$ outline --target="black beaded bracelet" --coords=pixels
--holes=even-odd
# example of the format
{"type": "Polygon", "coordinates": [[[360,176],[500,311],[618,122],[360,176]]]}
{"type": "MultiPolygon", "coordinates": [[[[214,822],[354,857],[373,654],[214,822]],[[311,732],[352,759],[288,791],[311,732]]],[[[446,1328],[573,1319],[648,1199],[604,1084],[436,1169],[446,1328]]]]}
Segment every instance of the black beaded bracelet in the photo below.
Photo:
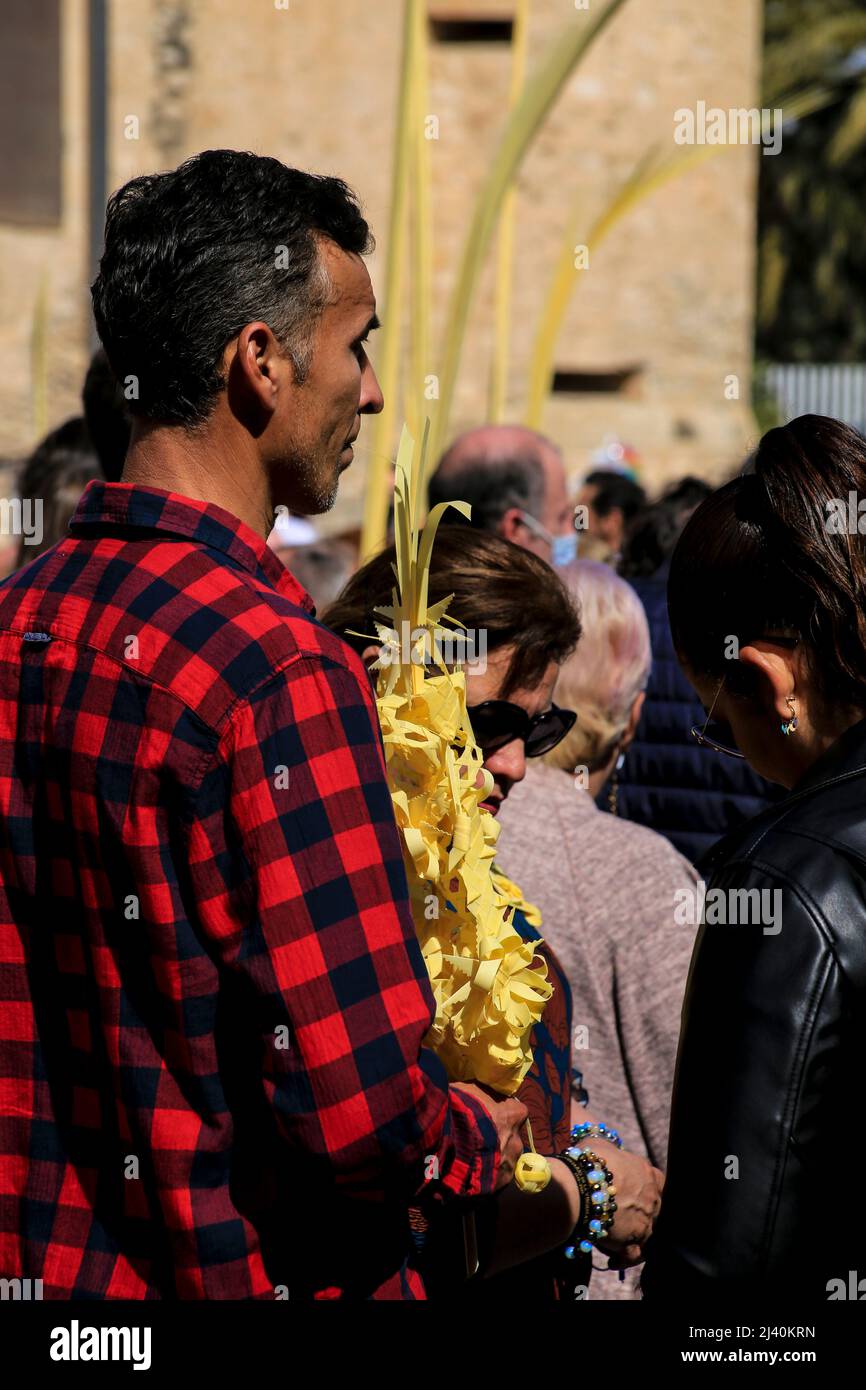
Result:
{"type": "Polygon", "coordinates": [[[567,1167],[573,1176],[580,1195],[580,1215],[575,1227],[575,1232],[581,1229],[589,1221],[591,1211],[590,1190],[586,1175],[582,1166],[566,1151],[556,1156],[567,1167]]]}
{"type": "Polygon", "coordinates": [[[568,1259],[575,1259],[578,1253],[588,1254],[612,1226],[617,1205],[614,1199],[616,1191],[612,1173],[591,1150],[572,1146],[557,1156],[571,1169],[581,1193],[581,1218],[564,1253],[568,1259]]]}

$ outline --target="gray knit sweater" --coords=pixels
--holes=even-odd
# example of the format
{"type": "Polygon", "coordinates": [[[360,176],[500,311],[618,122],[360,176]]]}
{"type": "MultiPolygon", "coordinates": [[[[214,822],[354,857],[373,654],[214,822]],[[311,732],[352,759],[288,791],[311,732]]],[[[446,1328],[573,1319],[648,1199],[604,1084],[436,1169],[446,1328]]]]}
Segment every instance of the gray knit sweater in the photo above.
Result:
{"type": "MultiPolygon", "coordinates": [[[[541,933],[555,950],[570,983],[574,1001],[573,1066],[583,1074],[591,1113],[618,1128],[626,1148],[644,1154],[663,1170],[666,1160],[669,1112],[682,1002],[696,928],[675,923],[678,890],[693,890],[698,878],[693,868],[664,838],[649,829],[602,812],[569,774],[536,762],[529,765],[525,780],[512,788],[500,811],[496,861],[542,914],[541,933]]],[[[634,1297],[637,1280],[631,1272],[625,1286],[611,1274],[593,1277],[590,1297],[634,1297]]]]}

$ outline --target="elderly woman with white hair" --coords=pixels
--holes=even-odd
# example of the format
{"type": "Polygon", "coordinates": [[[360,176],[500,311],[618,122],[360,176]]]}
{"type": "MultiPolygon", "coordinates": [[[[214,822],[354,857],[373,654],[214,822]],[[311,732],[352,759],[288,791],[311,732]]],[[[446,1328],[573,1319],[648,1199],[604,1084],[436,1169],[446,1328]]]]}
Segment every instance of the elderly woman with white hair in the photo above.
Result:
{"type": "MultiPolygon", "coordinates": [[[[646,1155],[657,1168],[665,1167],[670,1106],[682,1001],[696,927],[680,924],[696,914],[682,911],[684,900],[697,897],[695,869],[660,834],[615,816],[599,810],[594,801],[634,736],[652,658],[644,609],[633,589],[604,564],[578,561],[558,572],[579,601],[583,633],[579,646],[561,668],[554,693],[555,704],[577,711],[577,723],[552,753],[528,768],[526,779],[514,787],[500,812],[499,859],[542,913],[543,934],[560,959],[574,994],[574,1060],[580,1069],[592,1116],[615,1127],[626,1148],[646,1155]]],[[[607,1269],[593,1275],[589,1298],[638,1298],[639,1270],[630,1270],[623,1280],[607,1269]]],[[[576,1079],[573,1119],[582,1120],[580,1087],[576,1079]]]]}

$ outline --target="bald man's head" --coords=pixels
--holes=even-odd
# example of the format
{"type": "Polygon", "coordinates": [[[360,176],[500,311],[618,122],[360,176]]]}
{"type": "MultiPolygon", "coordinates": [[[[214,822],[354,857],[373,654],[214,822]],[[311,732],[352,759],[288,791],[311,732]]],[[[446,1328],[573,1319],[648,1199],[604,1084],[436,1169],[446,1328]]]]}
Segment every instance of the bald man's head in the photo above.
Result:
{"type": "Polygon", "coordinates": [[[458,436],[443,455],[437,470],[446,473],[477,461],[492,463],[499,462],[505,458],[528,455],[539,460],[551,456],[561,462],[561,455],[555,444],[537,431],[518,425],[486,425],[469,430],[458,436]]]}
{"type": "Polygon", "coordinates": [[[550,561],[552,551],[550,538],[573,532],[573,512],[567,497],[565,470],[560,451],[548,438],[524,426],[488,425],[470,430],[458,437],[444,454],[428,485],[428,503],[431,508],[441,501],[460,500],[471,503],[473,527],[495,532],[550,561]]]}

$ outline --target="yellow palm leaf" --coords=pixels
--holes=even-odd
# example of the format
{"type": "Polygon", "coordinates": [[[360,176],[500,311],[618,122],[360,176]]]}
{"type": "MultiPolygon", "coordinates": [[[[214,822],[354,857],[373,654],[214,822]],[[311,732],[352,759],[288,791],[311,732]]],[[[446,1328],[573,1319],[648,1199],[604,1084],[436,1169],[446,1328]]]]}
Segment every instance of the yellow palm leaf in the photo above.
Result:
{"type": "MultiPolygon", "coordinates": [[[[505,414],[510,337],[510,325],[516,193],[513,183],[507,190],[500,215],[497,254],[493,351],[488,419],[495,423],[502,422],[505,414]]],[[[519,99],[525,82],[529,14],[529,0],[518,0],[513,23],[511,84],[509,98],[509,110],[513,110],[519,99]]]]}
{"type": "Polygon", "coordinates": [[[587,20],[573,21],[564,35],[556,37],[540,68],[527,83],[519,101],[510,115],[474,210],[447,316],[439,384],[439,400],[434,412],[430,457],[435,460],[440,454],[448,426],[464,336],[474,292],[505,194],[531,143],[577,64],[626,1],[608,0],[608,4],[587,20]]]}
{"type": "MultiPolygon", "coordinates": [[[[526,423],[533,428],[540,428],[544,409],[554,373],[554,355],[567,308],[578,280],[574,262],[574,249],[579,237],[579,220],[582,215],[580,199],[570,215],[568,231],[561,250],[536,334],[530,365],[526,423]]],[[[660,162],[655,147],[646,153],[594,223],[585,244],[593,255],[609,232],[634,205],[665,182],[715,154],[722,146],[701,146],[678,153],[660,162]]]]}
{"type": "Polygon", "coordinates": [[[467,503],[445,503],[433,510],[421,535],[419,513],[409,508],[419,497],[418,482],[427,434],[419,450],[404,426],[397,458],[395,495],[396,585],[392,605],[375,610],[388,619],[389,630],[401,635],[406,623],[418,637],[408,659],[397,645],[397,657],[378,669],[377,703],[394,812],[402,839],[414,919],[436,1002],[435,1020],[426,1042],[436,1050],[453,1080],[477,1079],[505,1094],[514,1094],[532,1063],[530,1034],[553,990],[535,943],[525,941],[513,924],[515,906],[523,906],[518,891],[494,870],[498,822],[480,807],[492,784],[473,735],[466,705],[465,672],[450,669],[435,654],[436,627],[445,615],[448,599],[428,607],[429,566],[437,525],[449,504],[468,515],[467,503]],[[428,673],[423,662],[431,654],[439,670],[428,673]]]}
{"type": "Polygon", "coordinates": [[[376,418],[372,433],[372,450],[367,469],[365,503],[360,549],[362,562],[370,557],[384,541],[389,476],[391,439],[395,421],[400,355],[401,313],[406,251],[408,180],[410,167],[412,126],[411,122],[414,36],[417,29],[416,11],[421,9],[421,0],[405,0],[403,45],[399,81],[388,237],[388,252],[384,290],[385,309],[381,334],[378,374],[384,398],[384,409],[376,418]]]}

